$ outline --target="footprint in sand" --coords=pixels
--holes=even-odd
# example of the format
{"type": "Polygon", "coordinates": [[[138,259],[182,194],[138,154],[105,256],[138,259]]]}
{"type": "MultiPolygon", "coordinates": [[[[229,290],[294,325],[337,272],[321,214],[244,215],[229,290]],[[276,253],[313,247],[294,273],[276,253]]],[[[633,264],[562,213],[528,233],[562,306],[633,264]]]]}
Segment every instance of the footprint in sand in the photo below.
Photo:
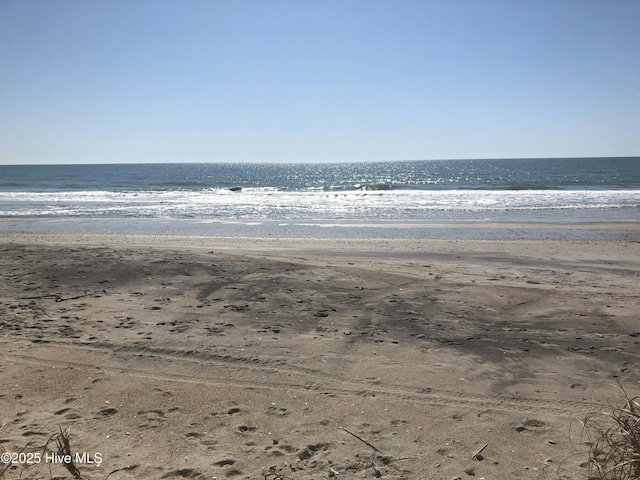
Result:
{"type": "Polygon", "coordinates": [[[108,417],[113,415],[117,413],[118,412],[117,409],[113,408],[106,408],[102,410],[101,410],[96,414],[97,416],[108,417]]]}
{"type": "Polygon", "coordinates": [[[162,476],[162,478],[178,477],[187,478],[194,478],[199,477],[203,474],[196,470],[189,468],[180,469],[171,471],[162,476]]]}
{"type": "Polygon", "coordinates": [[[240,425],[241,426],[237,427],[238,431],[242,433],[247,433],[255,431],[257,428],[256,426],[240,425]]]}

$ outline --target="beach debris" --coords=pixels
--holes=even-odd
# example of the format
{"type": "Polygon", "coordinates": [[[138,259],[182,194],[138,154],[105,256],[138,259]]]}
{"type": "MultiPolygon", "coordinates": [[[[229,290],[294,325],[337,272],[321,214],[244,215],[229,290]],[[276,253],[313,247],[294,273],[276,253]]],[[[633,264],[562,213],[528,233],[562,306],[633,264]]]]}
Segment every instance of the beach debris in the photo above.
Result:
{"type": "Polygon", "coordinates": [[[474,460],[482,461],[484,458],[481,454],[481,453],[488,445],[489,444],[484,444],[472,457],[473,461],[474,460]]]}
{"type": "Polygon", "coordinates": [[[139,467],[139,464],[135,464],[131,465],[113,470],[103,479],[106,480],[113,474],[122,471],[130,471],[134,470],[139,467]]]}
{"type": "Polygon", "coordinates": [[[382,452],[373,445],[356,434],[345,428],[340,426],[339,429],[340,429],[348,433],[367,445],[371,448],[376,452],[382,455],[382,452]]]}
{"type": "Polygon", "coordinates": [[[63,430],[60,426],[60,431],[49,438],[45,445],[45,451],[50,442],[55,441],[57,448],[57,453],[62,461],[61,463],[68,472],[72,475],[74,479],[82,479],[82,476],[74,462],[75,455],[72,455],[70,444],[70,432],[68,427],[63,430]]]}
{"type": "Polygon", "coordinates": [[[383,463],[381,464],[388,465],[392,463],[393,457],[383,454],[379,449],[369,442],[358,435],[347,429],[343,427],[337,427],[340,429],[348,433],[369,447],[373,450],[370,460],[371,467],[373,468],[375,478],[382,478],[382,471],[375,462],[376,458],[376,452],[378,455],[377,460],[383,463]]]}

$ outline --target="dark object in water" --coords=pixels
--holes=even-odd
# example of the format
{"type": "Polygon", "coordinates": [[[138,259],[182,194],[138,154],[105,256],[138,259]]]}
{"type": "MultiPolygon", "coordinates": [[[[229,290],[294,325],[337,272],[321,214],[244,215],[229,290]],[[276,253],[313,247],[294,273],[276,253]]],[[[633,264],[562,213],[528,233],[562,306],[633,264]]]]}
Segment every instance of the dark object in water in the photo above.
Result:
{"type": "Polygon", "coordinates": [[[368,184],[364,184],[357,187],[361,190],[390,190],[394,187],[393,186],[388,184],[382,183],[372,183],[368,184]]]}

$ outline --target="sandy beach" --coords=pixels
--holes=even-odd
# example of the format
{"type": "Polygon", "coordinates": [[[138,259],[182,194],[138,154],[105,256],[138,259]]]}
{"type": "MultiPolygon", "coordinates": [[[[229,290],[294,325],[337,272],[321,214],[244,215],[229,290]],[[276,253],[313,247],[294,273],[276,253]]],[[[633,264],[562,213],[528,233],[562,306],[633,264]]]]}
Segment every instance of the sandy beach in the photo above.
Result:
{"type": "MultiPolygon", "coordinates": [[[[630,240],[365,240],[243,239],[192,237],[3,234],[0,238],[0,420],[0,451],[40,454],[52,435],[66,429],[77,469],[87,479],[274,479],[371,478],[394,479],[587,479],[588,448],[580,421],[590,412],[607,410],[618,401],[620,383],[630,394],[640,394],[640,241],[630,240]]],[[[61,460],[51,455],[29,465],[18,462],[5,472],[6,478],[73,478],[61,460]]],[[[50,441],[46,452],[58,451],[50,441]]]]}

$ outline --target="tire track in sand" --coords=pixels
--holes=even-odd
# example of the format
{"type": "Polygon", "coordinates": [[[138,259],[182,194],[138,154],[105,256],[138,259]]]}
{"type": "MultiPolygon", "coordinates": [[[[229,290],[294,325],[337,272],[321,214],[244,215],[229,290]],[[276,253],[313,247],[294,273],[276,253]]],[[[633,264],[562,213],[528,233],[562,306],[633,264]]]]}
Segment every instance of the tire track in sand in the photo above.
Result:
{"type": "MultiPolygon", "coordinates": [[[[88,345],[81,345],[60,341],[51,341],[57,347],[111,355],[115,354],[183,362],[202,366],[202,362],[209,362],[217,365],[215,378],[181,370],[181,374],[160,374],[144,369],[138,369],[127,366],[110,366],[103,363],[84,363],[76,361],[50,360],[26,354],[11,354],[11,361],[46,366],[57,365],[95,367],[141,378],[149,378],[163,381],[211,386],[227,385],[242,388],[257,390],[261,389],[311,391],[327,397],[351,396],[360,397],[372,397],[441,406],[463,406],[477,410],[497,410],[527,413],[543,413],[576,417],[594,410],[594,403],[585,401],[537,398],[509,395],[472,393],[461,390],[452,390],[391,384],[375,385],[352,381],[334,373],[319,369],[286,363],[283,359],[267,360],[259,357],[211,353],[167,347],[157,347],[134,345],[117,346],[108,342],[88,345]],[[255,371],[262,372],[260,384],[255,382],[255,371]],[[243,380],[243,370],[250,374],[243,380]]],[[[153,369],[159,371],[157,365],[153,369]]]]}

